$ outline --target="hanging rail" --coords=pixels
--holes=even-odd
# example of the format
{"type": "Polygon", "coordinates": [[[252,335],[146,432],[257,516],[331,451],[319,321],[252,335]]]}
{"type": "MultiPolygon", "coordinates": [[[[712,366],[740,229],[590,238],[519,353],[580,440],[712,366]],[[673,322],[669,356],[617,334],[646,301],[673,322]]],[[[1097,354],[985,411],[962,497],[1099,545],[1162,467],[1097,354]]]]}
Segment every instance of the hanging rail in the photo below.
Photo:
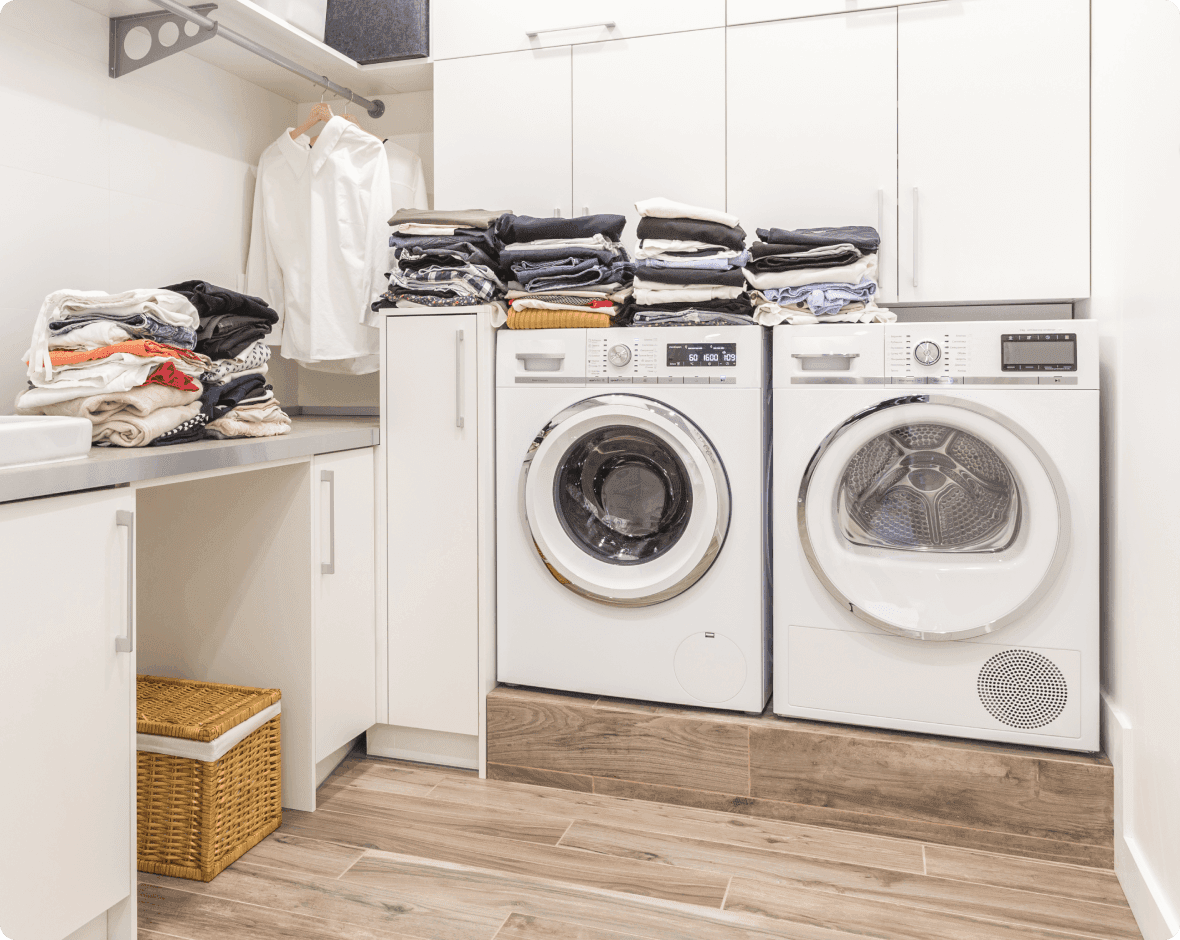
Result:
{"type": "Polygon", "coordinates": [[[379,99],[370,100],[322,75],[316,73],[209,18],[203,14],[217,8],[211,4],[203,4],[191,9],[176,0],[150,0],[167,12],[163,14],[150,13],[111,18],[110,49],[110,75],[116,77],[217,36],[227,40],[338,95],[365,108],[371,118],[380,118],[385,112],[385,104],[379,99]],[[124,45],[127,34],[138,25],[146,28],[151,35],[152,45],[147,55],[137,60],[127,55],[124,45]],[[197,25],[199,32],[190,38],[182,28],[177,41],[166,47],[159,39],[159,27],[166,22],[174,22],[173,16],[197,25]]]}

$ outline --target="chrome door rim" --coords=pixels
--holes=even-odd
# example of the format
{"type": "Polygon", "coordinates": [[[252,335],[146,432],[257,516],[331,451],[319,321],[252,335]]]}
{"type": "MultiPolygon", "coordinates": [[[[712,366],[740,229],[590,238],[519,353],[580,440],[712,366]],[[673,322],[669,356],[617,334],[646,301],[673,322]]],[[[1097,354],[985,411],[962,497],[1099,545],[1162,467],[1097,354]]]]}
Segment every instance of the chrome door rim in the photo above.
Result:
{"type": "Polygon", "coordinates": [[[518,487],[518,508],[525,535],[533,547],[539,562],[560,584],[579,596],[611,606],[628,608],[652,606],[681,594],[702,578],[712,566],[724,546],[732,516],[732,503],[728,477],[717,451],[703,430],[684,415],[667,405],[644,396],[628,395],[600,395],[576,403],[564,409],[549,421],[531,443],[522,463],[518,487]],[[619,598],[596,592],[574,582],[555,569],[538,544],[528,516],[526,493],[529,472],[536,454],[549,435],[572,417],[588,410],[621,405],[642,408],[671,423],[697,444],[706,459],[700,466],[710,472],[717,495],[718,510],[708,548],[692,569],[673,585],[651,595],[633,598],[619,598]]]}
{"type": "Polygon", "coordinates": [[[996,410],[976,402],[939,395],[916,395],[883,401],[850,417],[826,436],[810,459],[802,477],[797,502],[797,521],[802,548],[811,568],[830,595],[859,619],[892,635],[934,642],[968,639],[994,633],[1017,620],[1039,603],[1055,581],[1065,563],[1072,532],[1070,510],[1063,479],[1045,449],[1020,426],[996,410]],[[806,518],[808,492],[816,468],[833,443],[865,418],[893,407],[909,404],[933,404],[965,409],[992,420],[1015,435],[1034,455],[1049,479],[1057,505],[1059,525],[1054,553],[1044,575],[1035,590],[1019,605],[1003,617],[977,626],[956,631],[934,632],[907,629],[885,621],[855,605],[828,577],[814,550],[806,518]]]}

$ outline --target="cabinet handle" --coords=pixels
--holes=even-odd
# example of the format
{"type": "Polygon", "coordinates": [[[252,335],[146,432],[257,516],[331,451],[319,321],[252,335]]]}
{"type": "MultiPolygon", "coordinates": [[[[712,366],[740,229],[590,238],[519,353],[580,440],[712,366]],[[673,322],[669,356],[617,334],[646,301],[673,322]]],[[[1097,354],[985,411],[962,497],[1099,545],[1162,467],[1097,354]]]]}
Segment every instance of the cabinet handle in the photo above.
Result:
{"type": "Polygon", "coordinates": [[[616,29],[616,21],[606,21],[604,22],[599,22],[561,27],[555,27],[540,29],[526,30],[526,36],[531,39],[535,39],[542,33],[586,29],[600,26],[609,29],[616,29]]]}
{"type": "Polygon", "coordinates": [[[583,205],[582,210],[582,216],[584,217],[590,215],[589,207],[583,205]]]}
{"type": "Polygon", "coordinates": [[[334,506],[335,498],[334,471],[322,470],[320,479],[321,483],[328,482],[330,491],[329,502],[329,555],[330,559],[327,563],[321,562],[321,574],[330,575],[335,573],[335,529],[334,506]]]}
{"type": "MultiPolygon", "coordinates": [[[[884,189],[878,189],[878,231],[879,239],[883,239],[884,235],[885,215],[885,193],[884,189]]],[[[879,292],[884,289],[884,272],[885,268],[882,262],[881,251],[879,245],[878,254],[878,288],[879,292]]]]}
{"type": "Polygon", "coordinates": [[[465,331],[459,328],[456,332],[456,427],[462,429],[466,425],[463,411],[464,395],[464,347],[465,331]]]}
{"type": "Polygon", "coordinates": [[[126,599],[126,635],[116,637],[115,644],[117,653],[130,653],[134,651],[135,638],[134,595],[135,522],[134,512],[119,509],[116,513],[116,526],[127,528],[127,546],[125,563],[126,573],[125,595],[126,599]]]}
{"type": "Polygon", "coordinates": [[[919,226],[920,220],[919,197],[919,191],[916,186],[913,190],[913,256],[912,260],[913,272],[913,286],[916,290],[919,285],[919,253],[920,249],[919,226]]]}
{"type": "Polygon", "coordinates": [[[555,208],[553,212],[553,218],[562,218],[562,212],[561,208],[555,208]]]}

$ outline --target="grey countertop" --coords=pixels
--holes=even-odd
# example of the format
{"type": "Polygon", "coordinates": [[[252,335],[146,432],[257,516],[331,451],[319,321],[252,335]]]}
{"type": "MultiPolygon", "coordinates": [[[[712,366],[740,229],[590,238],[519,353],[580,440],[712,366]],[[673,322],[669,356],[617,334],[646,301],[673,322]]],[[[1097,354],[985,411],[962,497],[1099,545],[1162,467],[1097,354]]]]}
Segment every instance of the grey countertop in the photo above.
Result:
{"type": "Polygon", "coordinates": [[[277,437],[203,441],[191,444],[138,448],[92,448],[88,457],[69,461],[0,470],[0,503],[175,476],[374,446],[379,443],[379,419],[375,417],[339,417],[295,416],[290,434],[277,437]]]}

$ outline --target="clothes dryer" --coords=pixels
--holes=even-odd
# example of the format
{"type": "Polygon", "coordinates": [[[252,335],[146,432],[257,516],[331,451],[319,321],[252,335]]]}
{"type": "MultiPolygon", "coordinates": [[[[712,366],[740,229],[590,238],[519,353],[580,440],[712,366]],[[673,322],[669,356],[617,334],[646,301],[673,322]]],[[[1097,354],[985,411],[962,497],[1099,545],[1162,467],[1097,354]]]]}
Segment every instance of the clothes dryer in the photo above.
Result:
{"type": "Polygon", "coordinates": [[[497,677],[504,683],[760,713],[769,696],[769,630],[767,468],[769,342],[766,330],[746,327],[500,331],[497,354],[497,677]]]}
{"type": "Polygon", "coordinates": [[[775,328],[775,712],[780,715],[1085,751],[1098,750],[1099,395],[1096,324],[1091,321],[799,325],[775,328]]]}

